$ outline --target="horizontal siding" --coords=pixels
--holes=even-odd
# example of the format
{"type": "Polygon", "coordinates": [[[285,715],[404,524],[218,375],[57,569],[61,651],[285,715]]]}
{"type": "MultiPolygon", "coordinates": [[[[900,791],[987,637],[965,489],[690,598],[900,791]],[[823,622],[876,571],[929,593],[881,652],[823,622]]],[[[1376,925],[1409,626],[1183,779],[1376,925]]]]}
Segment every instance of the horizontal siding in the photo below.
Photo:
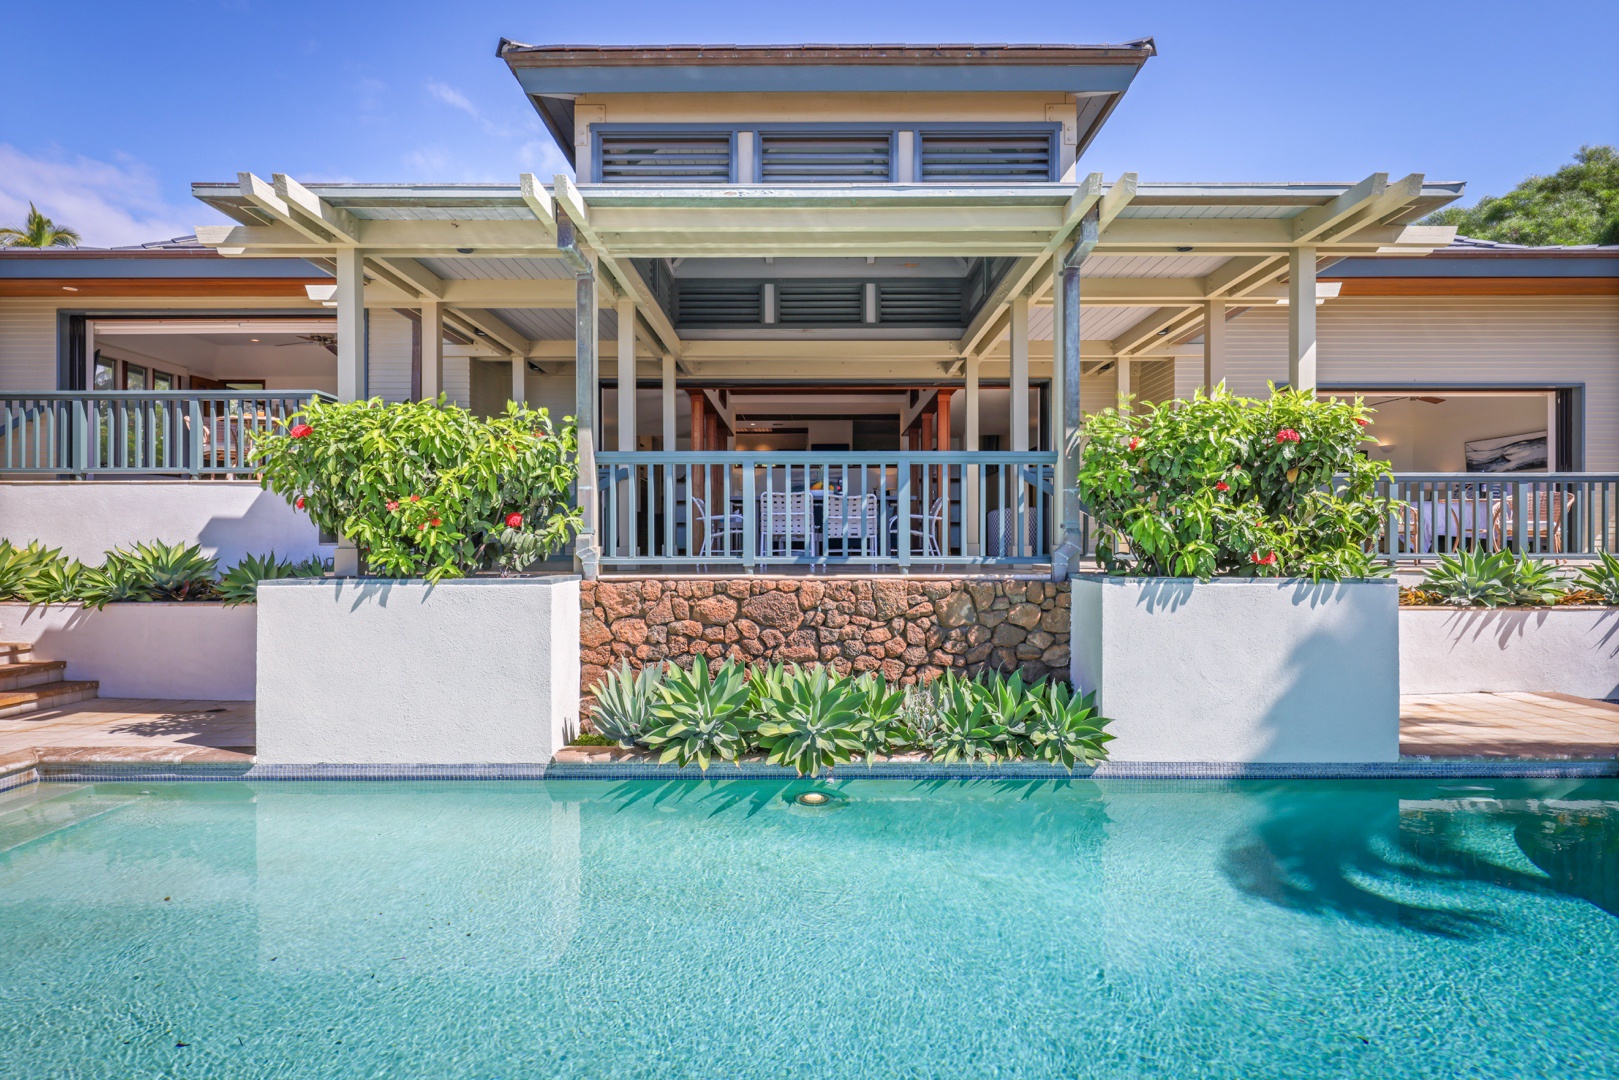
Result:
{"type": "Polygon", "coordinates": [[[1158,403],[1173,399],[1176,395],[1175,361],[1170,360],[1138,361],[1132,364],[1132,380],[1135,384],[1133,390],[1135,398],[1138,402],[1158,403]]]}
{"type": "MultiPolygon", "coordinates": [[[[1318,381],[1323,384],[1535,384],[1585,386],[1586,468],[1593,471],[1619,471],[1619,305],[1610,298],[1525,298],[1388,300],[1348,298],[1328,302],[1318,309],[1318,381]]],[[[1267,380],[1287,380],[1287,311],[1281,307],[1250,310],[1228,322],[1227,387],[1240,394],[1263,395],[1267,380]]]]}
{"type": "Polygon", "coordinates": [[[43,300],[11,300],[0,302],[0,392],[43,392],[57,389],[57,306],[55,301],[43,300]]]}
{"type": "Polygon", "coordinates": [[[369,314],[368,357],[368,394],[391,402],[401,402],[410,400],[413,327],[410,320],[391,310],[372,309],[369,314]]]}

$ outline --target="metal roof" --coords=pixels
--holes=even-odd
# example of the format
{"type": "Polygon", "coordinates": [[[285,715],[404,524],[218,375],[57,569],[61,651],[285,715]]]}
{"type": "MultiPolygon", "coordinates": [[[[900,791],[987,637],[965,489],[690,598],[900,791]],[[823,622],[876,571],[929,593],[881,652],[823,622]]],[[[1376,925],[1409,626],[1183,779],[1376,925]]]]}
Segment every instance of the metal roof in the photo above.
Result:
{"type": "Polygon", "coordinates": [[[791,44],[771,45],[697,44],[629,45],[523,44],[502,37],[495,54],[513,66],[633,66],[701,63],[707,65],[804,64],[929,64],[956,65],[974,63],[1059,64],[1113,62],[1123,59],[1141,62],[1157,53],[1151,37],[1118,44],[791,44]]]}

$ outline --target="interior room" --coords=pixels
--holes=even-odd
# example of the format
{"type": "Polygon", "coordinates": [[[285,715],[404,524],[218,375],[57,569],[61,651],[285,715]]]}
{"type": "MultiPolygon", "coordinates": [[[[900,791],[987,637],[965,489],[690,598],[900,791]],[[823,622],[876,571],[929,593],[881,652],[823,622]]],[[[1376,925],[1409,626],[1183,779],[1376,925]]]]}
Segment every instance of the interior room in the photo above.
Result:
{"type": "Polygon", "coordinates": [[[91,320],[87,330],[94,359],[92,388],[98,390],[295,390],[336,391],[335,319],[301,318],[296,320],[138,319],[91,320]]]}
{"type": "Polygon", "coordinates": [[[1345,399],[1363,398],[1376,412],[1366,432],[1378,442],[1368,450],[1373,458],[1389,461],[1397,473],[1548,471],[1548,449],[1557,447],[1556,390],[1447,390],[1392,393],[1372,391],[1338,391],[1321,396],[1345,399]]]}

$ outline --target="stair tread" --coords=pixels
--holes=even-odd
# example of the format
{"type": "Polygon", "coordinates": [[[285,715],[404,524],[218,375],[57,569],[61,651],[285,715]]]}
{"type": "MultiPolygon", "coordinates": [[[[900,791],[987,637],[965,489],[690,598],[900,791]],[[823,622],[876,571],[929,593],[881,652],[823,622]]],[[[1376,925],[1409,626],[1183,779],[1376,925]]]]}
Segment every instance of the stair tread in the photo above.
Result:
{"type": "Polygon", "coordinates": [[[99,682],[92,680],[76,680],[55,682],[9,691],[0,691],[0,709],[48,700],[56,697],[99,690],[99,682]]]}
{"type": "Polygon", "coordinates": [[[14,662],[3,666],[5,670],[0,670],[0,680],[19,675],[28,674],[52,670],[64,670],[67,662],[63,660],[30,660],[14,662]]]}

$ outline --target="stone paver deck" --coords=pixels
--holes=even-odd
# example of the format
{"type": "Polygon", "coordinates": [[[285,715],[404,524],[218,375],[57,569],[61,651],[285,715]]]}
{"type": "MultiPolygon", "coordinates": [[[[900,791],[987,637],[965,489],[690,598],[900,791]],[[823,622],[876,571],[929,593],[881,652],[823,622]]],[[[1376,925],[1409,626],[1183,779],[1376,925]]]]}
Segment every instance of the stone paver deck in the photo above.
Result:
{"type": "MultiPolygon", "coordinates": [[[[254,702],[141,700],[102,698],[24,716],[0,719],[0,759],[31,751],[51,751],[50,756],[113,762],[249,762],[255,743],[254,702]]],[[[1402,756],[1449,758],[1611,759],[1619,755],[1619,704],[1550,693],[1501,693],[1408,696],[1402,699],[1402,756]]],[[[559,760],[612,760],[624,754],[601,748],[580,748],[559,754],[559,760]]]]}

